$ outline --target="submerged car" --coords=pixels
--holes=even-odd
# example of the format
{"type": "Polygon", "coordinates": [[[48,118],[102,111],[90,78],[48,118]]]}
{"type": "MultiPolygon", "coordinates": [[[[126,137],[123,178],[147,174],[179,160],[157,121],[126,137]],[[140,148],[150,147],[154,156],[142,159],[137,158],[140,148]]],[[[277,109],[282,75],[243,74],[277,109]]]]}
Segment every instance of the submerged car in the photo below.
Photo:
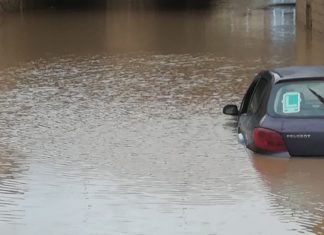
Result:
{"type": "Polygon", "coordinates": [[[324,66],[313,67],[307,66],[289,67],[262,71],[257,75],[248,89],[239,108],[235,105],[226,105],[223,109],[224,114],[238,116],[238,133],[240,142],[244,144],[248,149],[258,153],[265,153],[270,154],[285,153],[291,156],[324,156],[324,66]]]}

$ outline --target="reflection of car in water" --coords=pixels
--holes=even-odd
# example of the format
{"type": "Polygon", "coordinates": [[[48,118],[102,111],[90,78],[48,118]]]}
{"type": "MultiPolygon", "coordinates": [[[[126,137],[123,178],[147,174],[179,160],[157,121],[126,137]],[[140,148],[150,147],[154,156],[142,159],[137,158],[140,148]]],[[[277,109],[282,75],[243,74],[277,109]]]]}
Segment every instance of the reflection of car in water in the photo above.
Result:
{"type": "Polygon", "coordinates": [[[269,199],[271,202],[271,206],[274,212],[282,217],[282,219],[299,223],[304,228],[302,229],[319,235],[324,233],[324,189],[323,185],[324,177],[324,173],[323,169],[324,165],[324,158],[295,158],[289,159],[272,157],[256,154],[251,154],[251,160],[254,168],[260,176],[265,185],[269,188],[269,199]]]}
{"type": "Polygon", "coordinates": [[[262,71],[256,77],[248,89],[243,99],[240,109],[235,105],[226,105],[223,110],[224,114],[238,116],[238,131],[240,141],[253,151],[261,153],[288,153],[292,156],[324,156],[324,67],[289,67],[277,69],[262,71]]]}

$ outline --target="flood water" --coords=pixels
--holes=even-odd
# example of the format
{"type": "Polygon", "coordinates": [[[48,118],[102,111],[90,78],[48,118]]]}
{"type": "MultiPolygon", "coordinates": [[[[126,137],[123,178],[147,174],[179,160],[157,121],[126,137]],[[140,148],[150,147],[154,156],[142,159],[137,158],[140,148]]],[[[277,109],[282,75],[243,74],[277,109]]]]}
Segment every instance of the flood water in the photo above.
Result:
{"type": "Polygon", "coordinates": [[[261,8],[266,1],[214,1],[210,6],[199,10],[153,6],[145,8],[139,4],[114,7],[103,10],[41,10],[26,12],[22,15],[9,14],[2,17],[0,27],[0,232],[7,235],[64,234],[92,235],[105,234],[218,234],[324,234],[324,159],[279,159],[249,154],[237,143],[234,120],[221,114],[222,105],[229,103],[238,104],[255,73],[264,68],[300,64],[319,64],[324,62],[323,47],[301,29],[295,29],[295,8],[261,8]]]}

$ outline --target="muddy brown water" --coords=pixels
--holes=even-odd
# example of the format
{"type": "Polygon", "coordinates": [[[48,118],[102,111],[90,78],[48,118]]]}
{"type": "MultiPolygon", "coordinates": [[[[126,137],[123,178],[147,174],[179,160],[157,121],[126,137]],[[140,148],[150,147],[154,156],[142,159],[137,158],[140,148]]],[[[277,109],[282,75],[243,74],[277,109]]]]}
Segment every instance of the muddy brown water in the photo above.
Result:
{"type": "Polygon", "coordinates": [[[323,47],[301,29],[295,30],[295,12],[293,8],[272,8],[265,10],[256,9],[258,4],[247,0],[243,6],[233,1],[215,4],[209,9],[191,10],[144,8],[131,6],[100,11],[39,11],[16,15],[7,15],[1,20],[0,31],[0,232],[7,235],[64,234],[269,234],[324,234],[324,159],[279,159],[249,154],[237,143],[234,120],[221,114],[222,105],[229,103],[239,103],[245,90],[256,72],[263,68],[300,64],[317,64],[323,62],[323,47]]]}

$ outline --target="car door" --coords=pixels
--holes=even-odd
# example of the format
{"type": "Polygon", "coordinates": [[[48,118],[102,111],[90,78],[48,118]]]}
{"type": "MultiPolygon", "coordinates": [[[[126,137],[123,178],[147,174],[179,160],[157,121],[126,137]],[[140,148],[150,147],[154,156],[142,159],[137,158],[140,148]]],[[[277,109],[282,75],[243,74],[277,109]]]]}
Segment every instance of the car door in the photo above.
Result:
{"type": "Polygon", "coordinates": [[[259,124],[261,117],[262,119],[262,114],[261,110],[265,110],[261,107],[264,102],[263,101],[267,93],[267,87],[269,84],[268,79],[261,75],[258,75],[252,83],[247,92],[242,102],[240,110],[240,115],[238,123],[238,131],[240,138],[245,145],[250,148],[253,148],[253,129],[259,124]]]}

